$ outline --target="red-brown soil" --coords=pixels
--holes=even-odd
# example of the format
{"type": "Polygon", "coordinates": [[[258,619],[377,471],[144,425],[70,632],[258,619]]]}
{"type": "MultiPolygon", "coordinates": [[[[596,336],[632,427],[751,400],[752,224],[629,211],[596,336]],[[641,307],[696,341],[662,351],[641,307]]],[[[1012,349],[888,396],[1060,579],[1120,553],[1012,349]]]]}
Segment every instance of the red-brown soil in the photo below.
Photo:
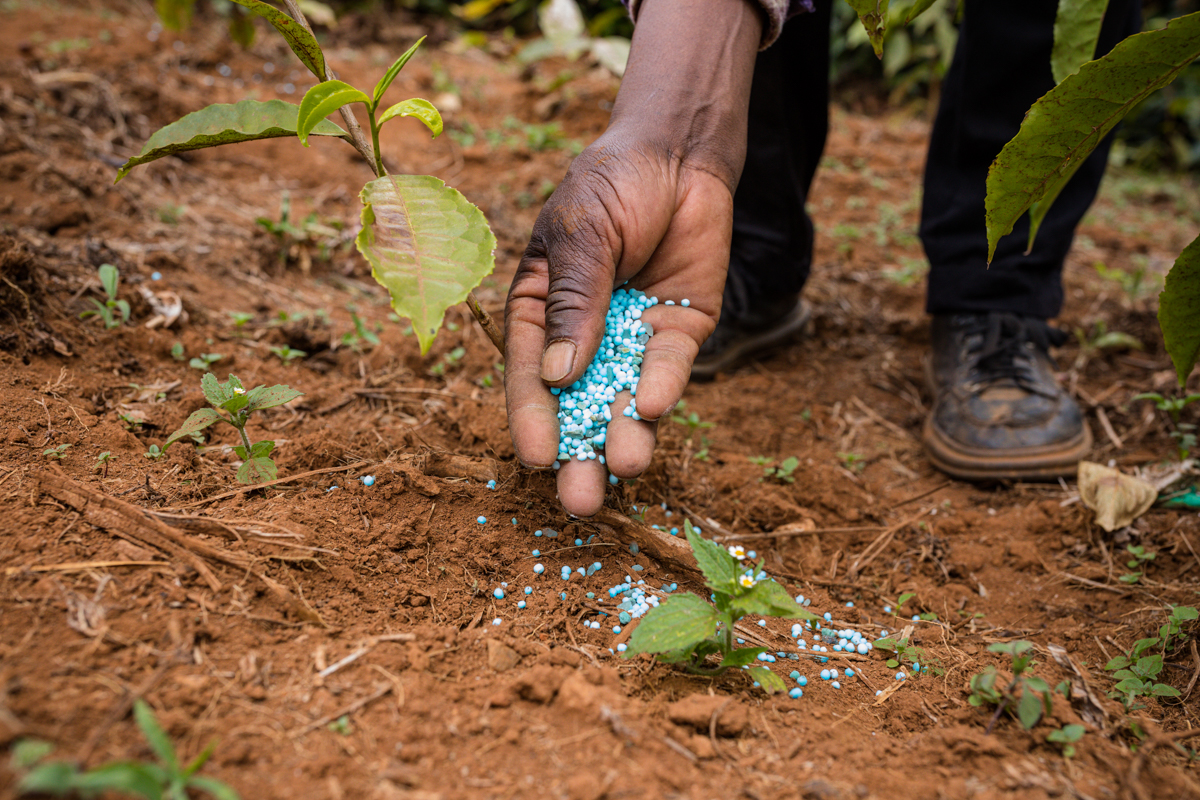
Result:
{"type": "MultiPolygon", "coordinates": [[[[820,227],[813,335],[793,348],[686,393],[686,410],[715,425],[689,439],[686,426],[664,422],[656,461],[644,479],[611,490],[607,522],[567,519],[556,504],[552,478],[516,464],[505,421],[500,358],[463,308],[454,309],[432,352],[423,358],[343,232],[282,246],[254,222],[277,217],[286,190],[295,222],[312,213],[353,233],[366,169],[344,143],[277,141],[209,150],[139,168],[114,187],[115,168],[158,127],[206,104],[303,84],[298,62],[264,29],[249,52],[230,45],[219,19],[203,18],[185,35],[157,34],[148,3],[45,4],[13,0],[0,4],[0,421],[0,746],[33,736],[86,765],[152,757],[127,711],[134,695],[147,699],[185,758],[220,740],[206,770],[247,798],[669,797],[892,798],[1200,798],[1191,741],[1165,738],[1197,727],[1195,636],[1168,652],[1162,680],[1186,693],[1128,713],[1113,699],[1105,661],[1163,624],[1167,604],[1196,604],[1200,529],[1195,513],[1155,509],[1115,536],[1101,531],[1067,484],[978,487],[946,479],[926,463],[917,439],[929,399],[922,377],[927,335],[915,229],[927,122],[898,113],[870,117],[839,108],[812,203],[820,227]],[[874,633],[907,625],[882,611],[902,593],[915,592],[903,611],[937,614],[913,630],[929,669],[877,700],[895,674],[876,654],[853,663],[860,676],[833,690],[810,661],[777,663],[810,676],[804,698],[766,697],[739,673],[711,680],[609,651],[629,634],[584,628],[625,574],[702,593],[690,572],[628,549],[629,536],[650,537],[630,513],[648,505],[645,522],[760,534],[798,523],[815,531],[753,541],[772,573],[822,611],[874,633]],[[252,420],[251,435],[276,439],[281,484],[245,492],[234,480],[233,432],[214,427],[206,450],[179,443],[159,462],[143,456],[203,403],[198,372],[170,354],[178,341],[188,357],[220,352],[217,374],[236,373],[249,385],[287,383],[305,396],[252,420]],[[1024,638],[1038,646],[1035,673],[1052,684],[1085,678],[1099,704],[1056,698],[1051,718],[1030,731],[967,702],[969,678],[1001,660],[987,645],[1024,638]],[[116,264],[133,319],[117,331],[77,317],[99,293],[99,264],[116,264]],[[150,329],[145,291],[178,293],[188,316],[170,329],[150,329]],[[1121,583],[1129,542],[1158,553],[1137,585],[1121,583]],[[1068,761],[1046,733],[1074,721],[1089,729],[1068,761]],[[792,482],[765,480],[755,457],[800,459],[792,482]],[[379,346],[342,344],[353,308],[381,338],[379,346]],[[557,571],[600,560],[600,573],[563,583],[557,571]],[[310,354],[287,366],[268,348],[285,344],[310,354]],[[535,577],[531,551],[540,546],[547,573],[535,577]],[[1079,675],[1050,655],[1062,646],[1079,675]],[[42,452],[69,443],[61,462],[42,452]],[[254,315],[236,329],[228,312],[254,315]]],[[[393,170],[438,174],[484,209],[498,235],[497,272],[479,291],[494,314],[544,195],[569,165],[571,146],[601,132],[618,84],[586,63],[552,60],[522,69],[502,36],[473,49],[442,23],[396,14],[350,17],[325,38],[331,61],[346,79],[363,86],[428,27],[432,39],[399,78],[395,96],[459,93],[461,110],[445,109],[448,127],[478,136],[431,140],[416,122],[389,126],[383,142],[393,170]],[[520,125],[560,124],[563,144],[534,150],[520,125]]],[[[1190,181],[1111,175],[1068,263],[1065,327],[1093,333],[1098,324],[1139,337],[1145,352],[1106,355],[1068,344],[1058,358],[1098,437],[1094,459],[1134,468],[1174,457],[1162,420],[1134,394],[1173,385],[1148,292],[1130,293],[1092,268],[1147,269],[1150,288],[1196,230],[1198,195],[1190,181]]],[[[786,646],[788,623],[747,624],[774,647],[786,646]]],[[[14,797],[15,775],[0,763],[0,797],[14,797]]]]}

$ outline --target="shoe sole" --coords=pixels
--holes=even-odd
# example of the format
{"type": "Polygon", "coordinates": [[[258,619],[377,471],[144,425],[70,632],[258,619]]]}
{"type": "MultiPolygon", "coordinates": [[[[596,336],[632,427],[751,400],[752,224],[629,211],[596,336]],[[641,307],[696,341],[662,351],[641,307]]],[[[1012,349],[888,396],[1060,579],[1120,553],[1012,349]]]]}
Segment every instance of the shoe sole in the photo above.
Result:
{"type": "Polygon", "coordinates": [[[953,477],[970,481],[980,481],[1010,479],[1016,480],[1051,481],[1076,475],[1079,461],[1087,456],[1093,446],[1093,437],[1085,420],[1081,434],[1068,442],[1040,447],[1000,450],[977,448],[966,448],[943,435],[933,424],[932,418],[927,418],[923,429],[922,442],[931,463],[939,470],[953,477]]]}
{"type": "Polygon", "coordinates": [[[746,337],[730,347],[711,360],[701,363],[693,363],[690,379],[704,381],[713,379],[719,372],[727,371],[754,356],[760,356],[773,349],[790,343],[799,337],[812,318],[812,306],[802,299],[788,316],[775,326],[758,334],[746,337]]]}

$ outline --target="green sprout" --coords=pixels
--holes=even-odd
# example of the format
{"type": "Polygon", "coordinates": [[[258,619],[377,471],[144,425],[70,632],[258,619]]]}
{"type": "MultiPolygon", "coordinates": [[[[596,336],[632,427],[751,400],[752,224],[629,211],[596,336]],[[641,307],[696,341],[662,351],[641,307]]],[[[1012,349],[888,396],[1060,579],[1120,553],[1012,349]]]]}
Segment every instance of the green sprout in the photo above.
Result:
{"type": "Polygon", "coordinates": [[[125,300],[118,298],[119,271],[115,266],[106,263],[101,265],[98,270],[98,275],[107,299],[102,303],[94,298],[87,298],[97,308],[83,312],[79,315],[80,319],[98,315],[103,321],[106,329],[116,328],[127,322],[130,316],[130,304],[125,300]]]}
{"type": "Polygon", "coordinates": [[[34,740],[21,740],[13,747],[12,762],[15,771],[25,772],[17,786],[17,794],[65,796],[69,794],[90,797],[109,792],[134,795],[152,800],[189,800],[189,790],[200,790],[219,800],[239,800],[238,794],[225,783],[210,777],[197,774],[213,753],[216,742],[212,742],[189,764],[181,765],[174,747],[146,702],[138,698],[134,705],[134,719],[159,763],[136,761],[113,762],[85,771],[68,761],[42,761],[52,750],[51,744],[34,740]]]}
{"type": "Polygon", "coordinates": [[[231,312],[227,312],[233,323],[236,330],[240,330],[248,323],[253,320],[255,314],[247,312],[229,311],[231,312]]]}
{"type": "Polygon", "coordinates": [[[347,346],[357,352],[361,352],[363,348],[361,343],[364,342],[371,347],[377,347],[380,343],[379,335],[368,328],[362,319],[353,310],[351,313],[354,329],[344,334],[340,341],[342,346],[347,346]]]}
{"type": "Polygon", "coordinates": [[[165,456],[165,451],[157,445],[152,444],[149,447],[147,452],[143,454],[143,456],[153,461],[157,461],[165,456]]]}
{"type": "Polygon", "coordinates": [[[1060,729],[1051,731],[1047,735],[1047,741],[1060,744],[1064,759],[1068,760],[1076,755],[1075,743],[1079,742],[1086,732],[1084,726],[1077,724],[1068,724],[1060,729]]]}
{"type": "Polygon", "coordinates": [[[303,394],[285,385],[261,386],[246,391],[237,376],[230,374],[226,382],[219,382],[211,372],[202,378],[202,387],[205,397],[214,408],[203,408],[191,414],[180,429],[171,434],[162,447],[164,453],[175,442],[186,437],[191,437],[213,424],[223,422],[232,425],[238,432],[243,444],[233,447],[235,454],[244,461],[237,471],[237,480],[242,483],[251,484],[275,480],[277,473],[276,465],[270,457],[275,445],[275,441],[265,440],[252,444],[244,429],[252,412],[283,405],[303,394]]]}
{"type": "Polygon", "coordinates": [[[208,371],[214,363],[221,360],[224,356],[218,353],[203,353],[198,357],[192,357],[189,362],[189,367],[195,369],[202,371],[208,371]]]}
{"type": "Polygon", "coordinates": [[[271,346],[269,349],[272,354],[277,356],[286,365],[290,365],[294,360],[307,358],[307,353],[301,350],[290,348],[287,344],[280,346],[271,346]]]}
{"type": "Polygon", "coordinates": [[[103,472],[102,478],[107,478],[109,464],[112,459],[112,455],[110,451],[104,451],[98,455],[97,459],[93,467],[93,472],[103,472]]]}
{"type": "Polygon", "coordinates": [[[1173,397],[1166,397],[1159,393],[1140,393],[1132,399],[1137,400],[1152,400],[1158,410],[1165,412],[1171,421],[1172,429],[1169,434],[1176,442],[1180,461],[1187,459],[1197,444],[1197,426],[1193,423],[1181,422],[1182,411],[1193,402],[1200,401],[1200,393],[1173,397]]]}
{"type": "Polygon", "coordinates": [[[998,674],[995,666],[989,665],[982,674],[972,676],[969,683],[971,692],[967,702],[977,707],[992,703],[997,707],[986,729],[989,734],[1001,715],[1006,712],[1014,716],[1025,731],[1031,730],[1044,715],[1052,712],[1052,692],[1050,686],[1042,679],[1026,673],[1035,665],[1033,658],[1033,643],[1026,641],[1005,642],[989,645],[988,651],[1012,657],[1011,670],[1013,676],[1010,682],[1002,688],[997,687],[998,674]]]}
{"type": "Polygon", "coordinates": [[[838,452],[836,455],[844,468],[854,473],[861,473],[866,465],[864,456],[850,452],[838,452]]]}
{"type": "MultiPolygon", "coordinates": [[[[782,483],[795,483],[794,471],[799,467],[799,459],[793,456],[786,459],[777,466],[768,465],[764,467],[764,474],[760,481],[765,480],[770,480],[782,483]]],[[[758,461],[751,459],[753,463],[765,464],[769,463],[765,459],[758,461]]]]}
{"type": "Polygon", "coordinates": [[[736,648],[734,636],[735,625],[747,614],[810,620],[820,619],[802,607],[777,583],[762,573],[762,562],[746,564],[745,550],[738,545],[726,549],[698,535],[689,521],[685,521],[685,534],[713,598],[713,605],[691,593],[672,595],[659,605],[649,610],[633,633],[624,657],[629,658],[640,653],[653,653],[661,662],[680,664],[689,672],[702,675],[719,675],[731,668],[742,668],[770,694],[783,691],[786,685],[766,666],[751,666],[768,647],[736,648]]]}
{"type": "Polygon", "coordinates": [[[68,443],[64,443],[52,448],[47,449],[43,451],[43,455],[48,457],[55,458],[60,460],[65,458],[66,452],[72,445],[68,443]]]}
{"type": "Polygon", "coordinates": [[[173,345],[170,351],[171,356],[175,361],[182,362],[186,359],[185,351],[182,342],[177,341],[173,345]]]}
{"type": "MultiPolygon", "coordinates": [[[[1129,569],[1136,569],[1155,559],[1157,552],[1147,551],[1144,546],[1127,545],[1126,549],[1133,557],[1126,562],[1129,569]]],[[[1120,582],[1128,584],[1136,584],[1145,572],[1140,570],[1117,577],[1120,582]]]]}

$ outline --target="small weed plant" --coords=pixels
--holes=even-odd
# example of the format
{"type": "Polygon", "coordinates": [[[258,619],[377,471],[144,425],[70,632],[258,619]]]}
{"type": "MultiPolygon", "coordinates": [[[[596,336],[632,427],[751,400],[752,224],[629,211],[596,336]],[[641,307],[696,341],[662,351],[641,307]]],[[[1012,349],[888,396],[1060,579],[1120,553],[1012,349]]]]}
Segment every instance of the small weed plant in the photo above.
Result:
{"type": "Polygon", "coordinates": [[[787,483],[791,484],[795,482],[794,472],[799,467],[799,459],[793,456],[788,458],[776,465],[771,464],[765,457],[750,458],[752,462],[764,467],[763,476],[760,481],[768,480],[780,483],[787,483]]]}
{"type": "Polygon", "coordinates": [[[102,478],[107,478],[107,476],[109,465],[112,459],[112,455],[110,451],[104,451],[97,456],[97,460],[93,466],[93,472],[102,472],[102,478]]]}
{"type": "Polygon", "coordinates": [[[295,360],[307,358],[307,353],[302,350],[294,349],[285,344],[281,346],[271,346],[269,349],[272,354],[276,356],[282,361],[284,365],[289,365],[295,360]]]}
{"type": "Polygon", "coordinates": [[[188,363],[190,368],[196,369],[202,371],[208,371],[213,364],[223,359],[224,355],[217,353],[202,353],[200,356],[191,358],[188,363]]]}
{"type": "Polygon", "coordinates": [[[1135,571],[1119,576],[1118,580],[1123,583],[1134,584],[1138,582],[1145,571],[1137,568],[1144,566],[1156,558],[1157,552],[1147,551],[1145,546],[1127,545],[1126,550],[1132,556],[1126,563],[1128,568],[1135,571]]]}
{"type": "Polygon", "coordinates": [[[134,706],[135,721],[159,763],[136,761],[113,762],[85,771],[67,761],[44,761],[53,749],[49,743],[33,740],[21,740],[13,747],[12,764],[14,771],[24,774],[17,786],[18,795],[78,796],[91,799],[110,792],[156,800],[189,800],[191,789],[203,792],[218,800],[239,800],[239,795],[225,783],[210,777],[198,774],[215,749],[214,741],[189,764],[181,765],[174,747],[147,703],[139,699],[134,706]]]}
{"type": "Polygon", "coordinates": [[[237,471],[237,480],[242,483],[251,484],[275,480],[277,473],[276,465],[270,457],[275,445],[274,441],[266,439],[252,444],[245,430],[249,417],[253,412],[286,404],[303,394],[285,385],[260,386],[247,391],[238,377],[230,374],[226,382],[219,382],[213,374],[207,373],[202,380],[203,393],[213,408],[203,408],[190,415],[181,428],[170,435],[162,449],[164,453],[175,441],[196,435],[213,424],[224,422],[236,428],[242,443],[234,448],[234,452],[243,462],[237,471]]]}
{"type": "Polygon", "coordinates": [[[1025,640],[989,645],[988,651],[1010,656],[1012,677],[1008,685],[998,686],[999,673],[991,664],[983,673],[973,676],[970,680],[971,693],[967,701],[973,706],[996,705],[996,710],[987,728],[989,733],[1000,716],[1006,712],[1014,716],[1024,730],[1031,730],[1045,714],[1050,714],[1052,707],[1052,694],[1050,686],[1043,680],[1028,673],[1035,664],[1033,660],[1033,644],[1025,640]]]}
{"type": "Polygon", "coordinates": [[[78,316],[82,319],[95,316],[102,320],[106,329],[116,328],[127,322],[130,316],[130,306],[127,301],[118,298],[119,270],[111,264],[102,264],[98,269],[97,273],[106,297],[103,303],[94,298],[88,298],[96,309],[83,312],[78,316]]]}
{"type": "Polygon", "coordinates": [[[1176,441],[1179,460],[1187,459],[1197,444],[1197,426],[1193,423],[1183,422],[1181,418],[1183,410],[1193,403],[1200,400],[1200,393],[1167,397],[1159,393],[1143,393],[1135,396],[1133,400],[1150,400],[1154,402],[1157,409],[1166,413],[1170,420],[1172,428],[1169,435],[1176,441]]]}
{"type": "Polygon", "coordinates": [[[671,421],[685,426],[687,430],[686,446],[690,452],[698,434],[700,449],[695,452],[693,457],[702,461],[707,461],[709,457],[709,450],[711,443],[708,438],[698,432],[716,427],[714,422],[708,421],[703,421],[696,412],[686,412],[686,402],[681,400],[677,405],[675,411],[671,417],[671,421]]]}
{"type": "Polygon", "coordinates": [[[1069,724],[1049,732],[1046,738],[1048,742],[1056,743],[1060,746],[1063,757],[1068,760],[1074,757],[1077,752],[1074,745],[1080,741],[1086,732],[1084,726],[1077,724],[1069,724]]]}
{"type": "Polygon", "coordinates": [[[44,456],[61,460],[66,457],[66,452],[72,445],[68,443],[64,443],[52,448],[49,448],[43,451],[44,456]]]}
{"type": "Polygon", "coordinates": [[[1157,636],[1140,639],[1126,652],[1111,659],[1104,668],[1112,673],[1117,682],[1109,696],[1122,702],[1128,712],[1145,708],[1138,698],[1149,696],[1162,697],[1179,697],[1180,693],[1178,689],[1158,681],[1164,665],[1164,655],[1190,638],[1185,628],[1187,624],[1200,618],[1200,611],[1191,606],[1172,606],[1166,621],[1160,628],[1157,636]]]}
{"type": "Polygon", "coordinates": [[[165,451],[157,445],[152,444],[149,447],[147,452],[142,455],[146,458],[156,462],[165,456],[165,451]]]}
{"type": "Polygon", "coordinates": [[[352,310],[351,315],[354,329],[344,334],[340,341],[341,346],[349,347],[356,352],[362,352],[369,347],[373,348],[380,344],[380,339],[376,332],[369,329],[361,317],[352,310]]]}
{"type": "Polygon", "coordinates": [[[672,595],[658,606],[649,610],[634,631],[624,657],[628,658],[640,653],[654,653],[661,662],[679,664],[693,674],[718,675],[732,668],[747,668],[750,675],[769,694],[783,691],[785,686],[782,680],[765,666],[752,666],[768,648],[761,647],[735,648],[734,625],[747,614],[809,620],[820,619],[800,605],[777,583],[764,574],[761,562],[749,563],[742,547],[723,548],[699,535],[689,521],[685,521],[685,534],[714,599],[712,604],[691,593],[672,595]]]}

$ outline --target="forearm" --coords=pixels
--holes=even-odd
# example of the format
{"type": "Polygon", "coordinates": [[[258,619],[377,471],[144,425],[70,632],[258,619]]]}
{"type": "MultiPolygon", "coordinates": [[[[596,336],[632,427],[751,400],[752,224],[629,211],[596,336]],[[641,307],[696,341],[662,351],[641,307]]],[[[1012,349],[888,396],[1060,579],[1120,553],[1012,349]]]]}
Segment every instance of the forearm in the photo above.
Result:
{"type": "Polygon", "coordinates": [[[688,164],[716,175],[733,190],[744,162],[747,112],[756,54],[762,38],[763,18],[758,5],[748,0],[644,0],[640,5],[629,62],[613,111],[611,129],[636,136],[656,140],[688,164]]]}

